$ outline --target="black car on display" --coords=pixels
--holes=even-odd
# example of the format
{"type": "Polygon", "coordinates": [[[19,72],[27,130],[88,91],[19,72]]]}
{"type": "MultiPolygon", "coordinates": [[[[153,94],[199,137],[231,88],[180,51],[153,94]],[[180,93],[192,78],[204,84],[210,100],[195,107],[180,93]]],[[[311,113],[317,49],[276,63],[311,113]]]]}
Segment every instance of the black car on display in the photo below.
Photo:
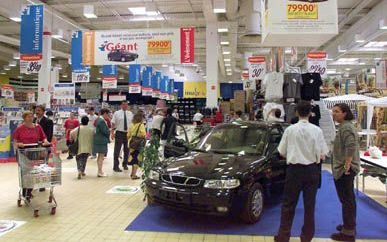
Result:
{"type": "Polygon", "coordinates": [[[133,61],[138,58],[138,54],[127,51],[121,50],[112,50],[108,55],[108,60],[111,61],[129,62],[133,61]]]}
{"type": "Polygon", "coordinates": [[[154,168],[146,181],[146,191],[149,204],[159,204],[167,207],[211,215],[217,215],[240,214],[242,219],[248,223],[254,223],[258,221],[263,211],[265,194],[269,194],[271,187],[276,184],[283,183],[285,179],[286,165],[285,159],[281,158],[277,150],[278,145],[282,137],[286,124],[276,123],[243,122],[239,123],[218,125],[201,140],[196,148],[182,156],[175,158],[169,158],[164,165],[154,168]]]}

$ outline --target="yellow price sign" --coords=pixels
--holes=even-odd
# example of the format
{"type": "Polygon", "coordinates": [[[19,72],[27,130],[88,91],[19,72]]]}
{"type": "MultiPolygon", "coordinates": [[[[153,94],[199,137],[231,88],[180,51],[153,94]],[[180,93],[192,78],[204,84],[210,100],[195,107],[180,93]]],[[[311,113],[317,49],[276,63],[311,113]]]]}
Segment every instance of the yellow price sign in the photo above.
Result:
{"type": "Polygon", "coordinates": [[[172,53],[172,49],[171,40],[151,40],[147,42],[147,51],[148,55],[153,55],[166,54],[170,54],[172,53]]]}
{"type": "Polygon", "coordinates": [[[316,4],[307,3],[304,3],[300,4],[287,4],[287,18],[290,19],[318,19],[318,5],[316,4]]]}

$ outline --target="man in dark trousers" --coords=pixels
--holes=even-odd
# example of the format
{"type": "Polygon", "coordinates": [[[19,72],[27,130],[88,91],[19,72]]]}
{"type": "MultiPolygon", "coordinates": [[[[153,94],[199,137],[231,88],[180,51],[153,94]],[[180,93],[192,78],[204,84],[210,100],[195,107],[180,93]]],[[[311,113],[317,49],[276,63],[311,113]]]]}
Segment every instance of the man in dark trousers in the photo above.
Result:
{"type": "MultiPolygon", "coordinates": [[[[40,105],[35,108],[35,112],[36,118],[35,116],[34,122],[35,124],[39,124],[42,128],[47,138],[47,141],[50,142],[52,141],[53,133],[53,128],[54,126],[53,121],[45,116],[44,117],[45,111],[45,107],[41,105],[40,105]]],[[[45,188],[42,188],[38,190],[41,191],[45,191],[45,188]]]]}
{"type": "Polygon", "coordinates": [[[132,123],[133,115],[132,111],[128,111],[128,102],[124,100],[121,104],[121,109],[115,112],[111,121],[112,125],[112,129],[111,133],[112,139],[115,139],[114,150],[114,161],[113,172],[122,172],[119,166],[119,156],[122,146],[123,148],[124,158],[122,163],[124,170],[128,170],[128,158],[129,154],[128,145],[128,130],[132,123]]]}
{"type": "Polygon", "coordinates": [[[304,225],[302,229],[301,242],[309,242],[313,239],[315,231],[315,221],[314,217],[316,196],[319,184],[320,170],[319,166],[320,160],[325,158],[328,153],[328,148],[324,139],[322,130],[308,121],[311,114],[311,106],[309,102],[302,101],[297,104],[296,110],[299,122],[287,128],[278,147],[278,150],[282,157],[286,157],[288,166],[286,176],[282,209],[281,214],[281,222],[278,234],[275,238],[275,242],[288,242],[290,238],[292,225],[296,207],[301,192],[303,193],[304,211],[304,225]]]}

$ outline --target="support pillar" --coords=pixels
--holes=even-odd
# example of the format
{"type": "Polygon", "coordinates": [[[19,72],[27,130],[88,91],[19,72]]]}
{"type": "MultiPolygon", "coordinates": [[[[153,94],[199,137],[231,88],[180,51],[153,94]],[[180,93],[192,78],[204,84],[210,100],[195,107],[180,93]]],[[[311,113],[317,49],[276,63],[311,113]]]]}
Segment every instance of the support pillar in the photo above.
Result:
{"type": "Polygon", "coordinates": [[[42,105],[44,105],[49,108],[51,103],[51,95],[49,91],[49,87],[51,79],[51,63],[52,49],[52,45],[51,32],[44,32],[43,35],[43,49],[42,53],[43,57],[41,70],[39,71],[38,78],[38,93],[37,104],[42,105]]]}
{"type": "Polygon", "coordinates": [[[207,23],[206,32],[206,64],[207,82],[206,107],[211,108],[217,107],[218,103],[219,91],[220,87],[218,77],[218,59],[219,49],[217,27],[217,22],[207,23]]]}

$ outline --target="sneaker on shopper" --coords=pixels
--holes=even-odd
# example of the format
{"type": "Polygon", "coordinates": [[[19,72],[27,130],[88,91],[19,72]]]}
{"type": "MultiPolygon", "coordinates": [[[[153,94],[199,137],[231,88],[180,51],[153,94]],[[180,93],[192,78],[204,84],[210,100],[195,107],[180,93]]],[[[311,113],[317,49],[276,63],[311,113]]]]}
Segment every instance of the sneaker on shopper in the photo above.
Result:
{"type": "Polygon", "coordinates": [[[77,179],[80,180],[82,177],[82,173],[78,173],[78,175],[77,179]]]}
{"type": "Polygon", "coordinates": [[[355,241],[355,236],[352,236],[341,233],[335,233],[331,235],[331,239],[336,241],[340,241],[353,242],[355,241]]]}

